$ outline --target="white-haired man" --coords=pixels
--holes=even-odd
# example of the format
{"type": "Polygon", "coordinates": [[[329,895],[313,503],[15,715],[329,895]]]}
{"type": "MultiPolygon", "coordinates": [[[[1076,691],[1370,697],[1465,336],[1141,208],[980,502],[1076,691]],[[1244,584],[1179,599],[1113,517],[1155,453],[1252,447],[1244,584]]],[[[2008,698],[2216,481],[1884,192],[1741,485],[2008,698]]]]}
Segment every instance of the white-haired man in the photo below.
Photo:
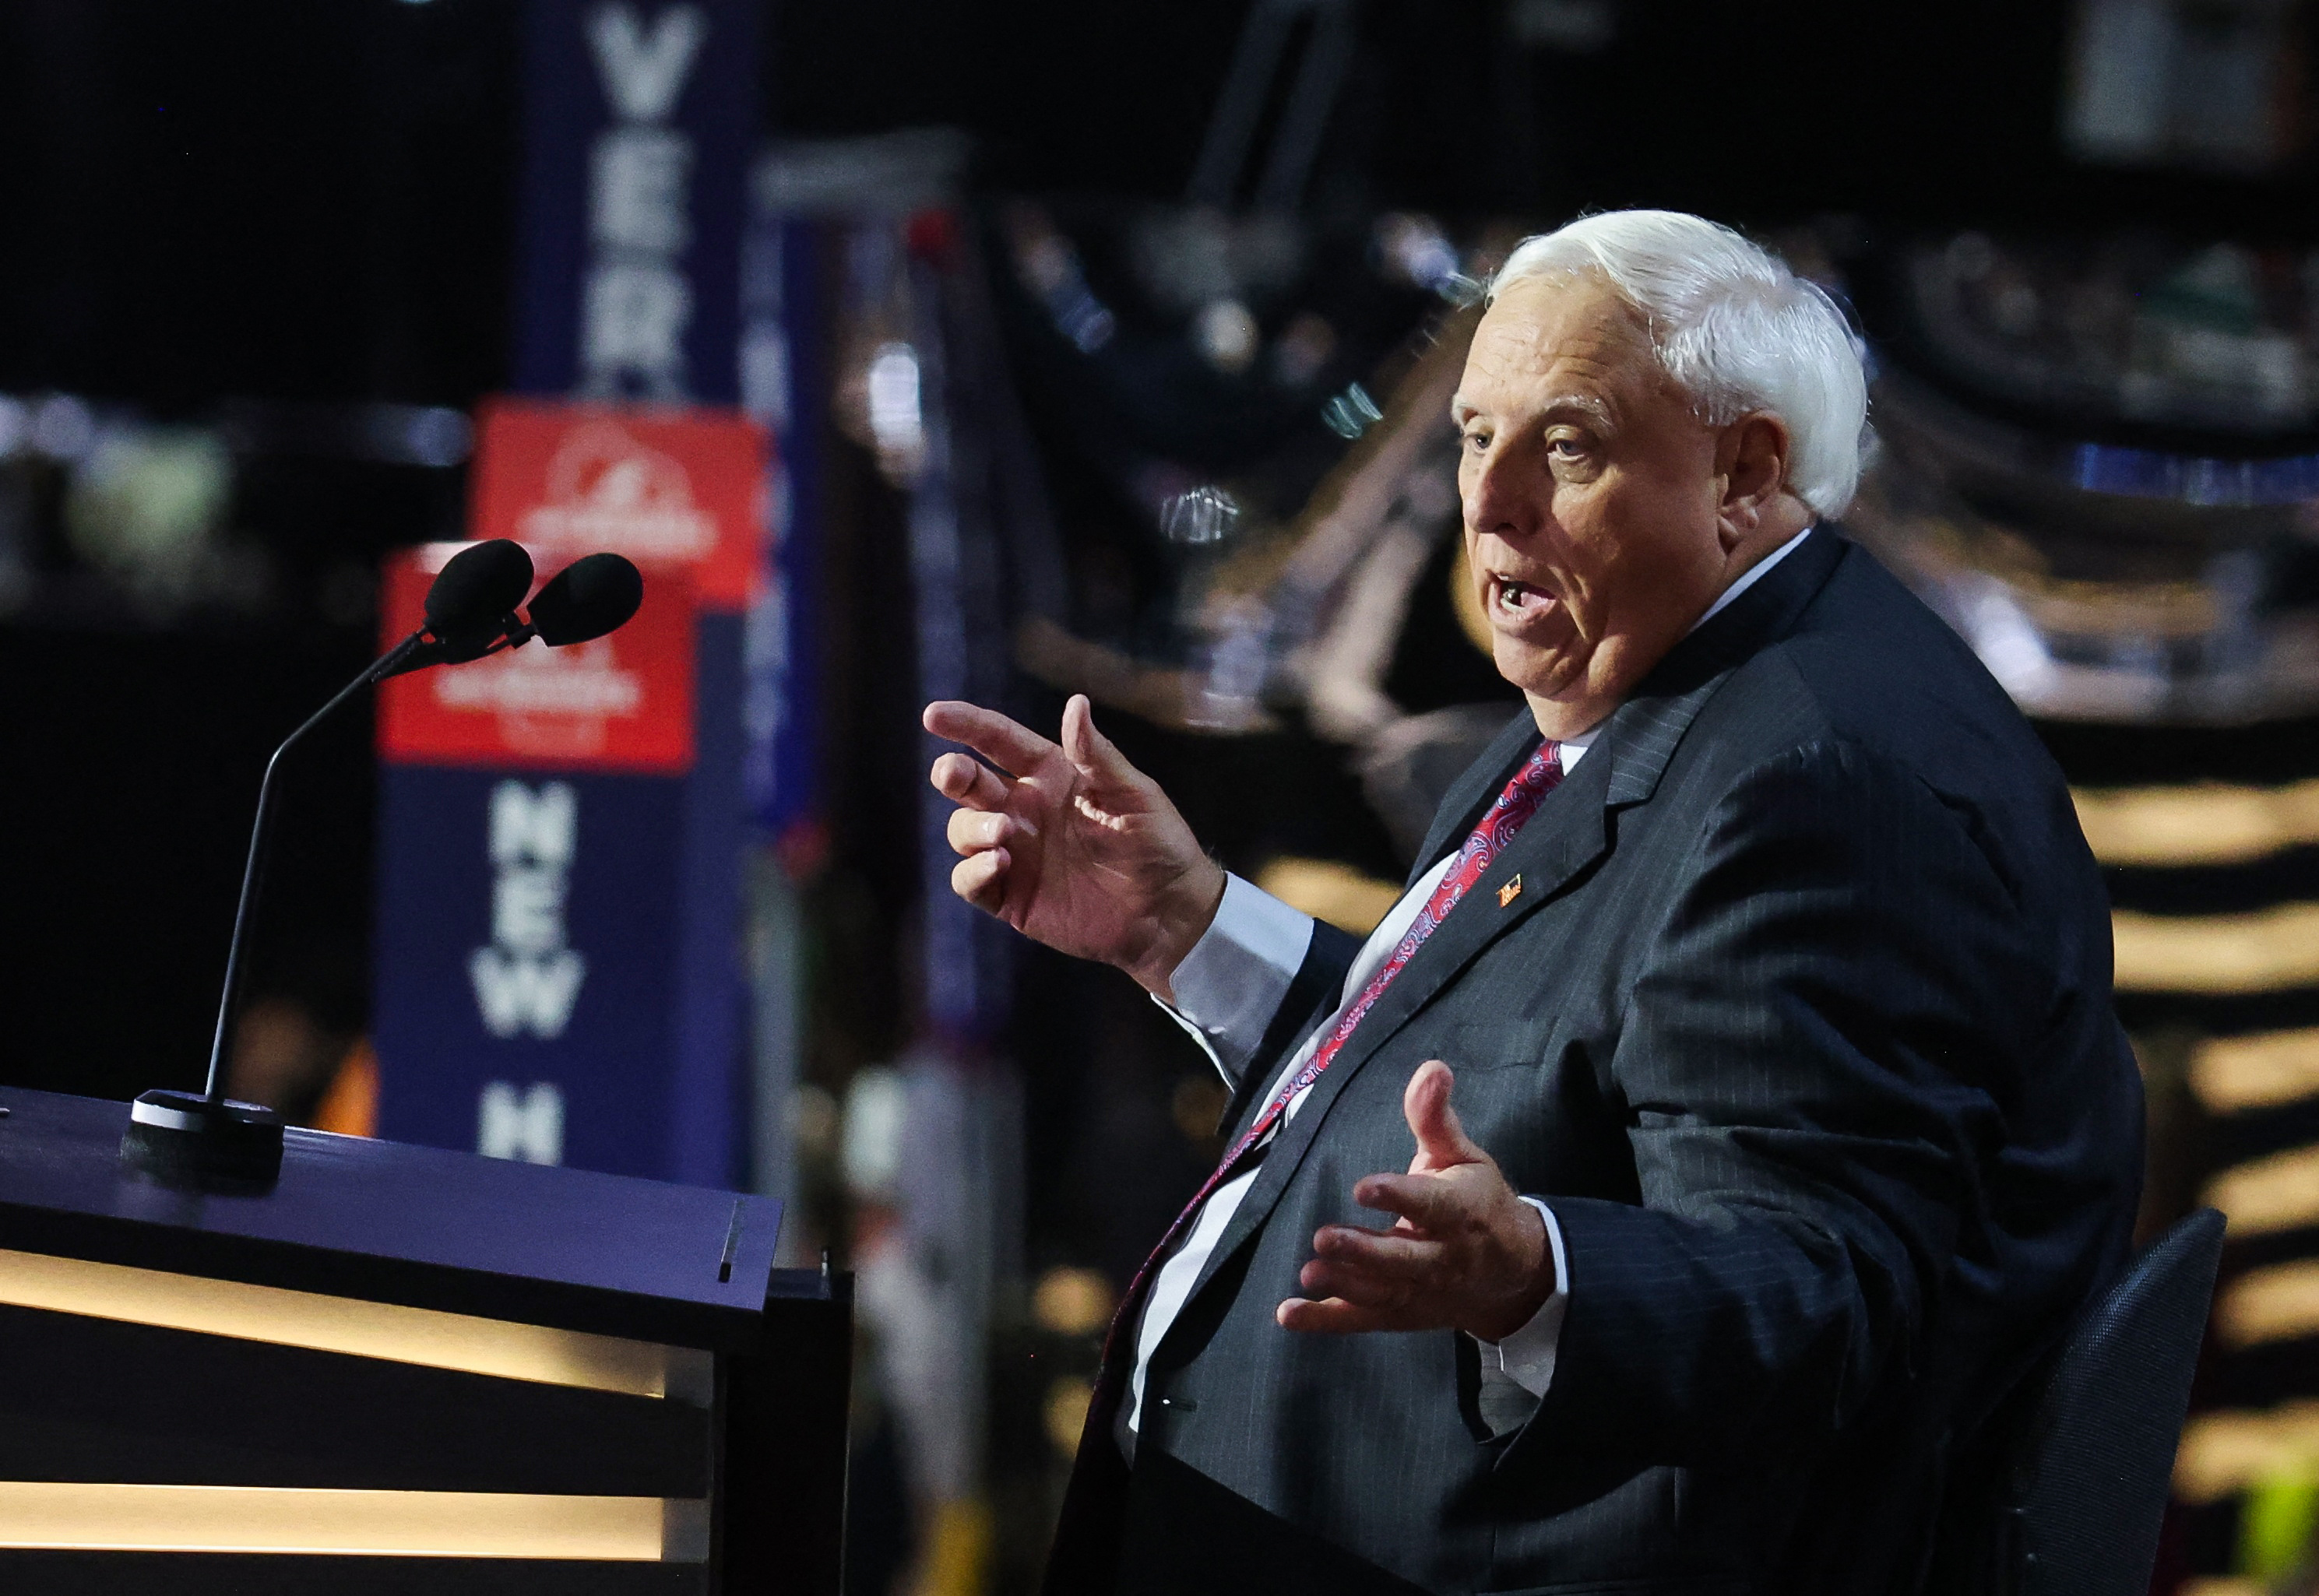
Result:
{"type": "Polygon", "coordinates": [[[2059,774],[2004,695],[1941,624],[1830,526],[1855,485],[1865,406],[1859,356],[1828,299],[1734,232],[1692,216],[1647,212],[1595,215],[1522,244],[1496,278],[1456,397],[1466,546],[1502,670],[1529,705],[1446,798],[1405,896],[1365,946],[1306,919],[1214,866],[1157,786],[1126,763],[1073,699],[1058,744],[970,705],[930,706],[927,726],[982,753],[938,760],[961,895],[1051,945],[1126,969],[1200,1035],[1236,1088],[1226,1160],[1164,1240],[1121,1309],[1049,1574],[1050,1591],[1883,1591],[1922,1586],[1945,1492],[2003,1394],[2122,1262],[2140,1176],[2140,1085],[2112,1011],[2106,897],[2059,774]]]}

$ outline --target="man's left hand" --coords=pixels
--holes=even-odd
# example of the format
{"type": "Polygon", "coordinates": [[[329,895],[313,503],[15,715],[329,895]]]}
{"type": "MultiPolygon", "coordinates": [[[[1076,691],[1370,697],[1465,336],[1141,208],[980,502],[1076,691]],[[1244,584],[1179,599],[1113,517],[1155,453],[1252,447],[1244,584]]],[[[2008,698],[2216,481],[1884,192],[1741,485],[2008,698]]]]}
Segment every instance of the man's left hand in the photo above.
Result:
{"type": "Polygon", "coordinates": [[[1494,1343],[1527,1324],[1551,1294],[1555,1282],[1545,1222],[1535,1208],[1519,1198],[1489,1155],[1466,1137],[1450,1104],[1454,1077],[1444,1062],[1430,1059],[1413,1075],[1404,1094],[1404,1114],[1418,1146],[1406,1175],[1372,1175],[1357,1183],[1352,1195],[1362,1206],[1399,1215],[1390,1230],[1332,1225],[1315,1232],[1314,1257],[1300,1271],[1300,1285],[1310,1296],[1283,1301],[1275,1316],[1286,1329],[1328,1332],[1457,1329],[1494,1343]]]}

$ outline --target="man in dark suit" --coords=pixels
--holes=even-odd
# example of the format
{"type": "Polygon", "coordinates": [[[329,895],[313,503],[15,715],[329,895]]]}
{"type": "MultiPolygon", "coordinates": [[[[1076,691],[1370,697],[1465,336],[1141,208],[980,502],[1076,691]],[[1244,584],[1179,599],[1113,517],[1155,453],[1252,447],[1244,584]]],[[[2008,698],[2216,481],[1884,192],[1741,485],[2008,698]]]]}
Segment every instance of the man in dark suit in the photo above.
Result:
{"type": "Polygon", "coordinates": [[[930,706],[927,726],[982,753],[938,760],[962,895],[1050,944],[1119,965],[1178,1014],[1235,1086],[1228,1156],[1132,1288],[1114,1332],[1049,1573],[1050,1591],[1884,1591],[1920,1587],[1945,1491],[2002,1397],[2122,1263],[2140,1175],[2140,1085],[2111,1008],[2107,908],[2063,782],[2026,725],[1954,636],[1831,526],[1856,481],[1864,401],[1859,361],[1835,307],[1737,235],[1690,216],[1628,212],[1587,219],[1521,247],[1497,277],[1458,392],[1465,538],[1500,666],[1529,705],[1447,796],[1404,898],[1366,945],[1301,917],[1208,861],[1171,804],[1096,732],[1084,698],[1068,706],[1060,745],[970,705],[930,706]]]}

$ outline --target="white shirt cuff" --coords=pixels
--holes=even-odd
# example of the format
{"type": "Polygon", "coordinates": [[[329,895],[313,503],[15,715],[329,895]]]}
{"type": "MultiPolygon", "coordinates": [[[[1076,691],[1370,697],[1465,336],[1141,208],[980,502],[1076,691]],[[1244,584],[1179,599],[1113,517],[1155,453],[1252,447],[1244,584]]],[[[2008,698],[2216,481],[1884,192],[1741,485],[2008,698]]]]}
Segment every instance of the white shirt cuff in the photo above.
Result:
{"type": "Polygon", "coordinates": [[[1555,1214],[1542,1199],[1524,1195],[1521,1199],[1535,1208],[1543,1220],[1549,1246],[1554,1273],[1554,1285],[1549,1296],[1527,1323],[1497,1343],[1479,1341],[1485,1368],[1494,1362],[1497,1369],[1533,1396],[1543,1397],[1551,1384],[1556,1363],[1559,1332],[1566,1312],[1568,1283],[1565,1245],[1555,1214]]]}
{"type": "Polygon", "coordinates": [[[1241,1073],[1258,1049],[1303,964],[1313,936],[1313,920],[1239,877],[1231,874],[1212,925],[1171,974],[1172,1003],[1154,998],[1200,1043],[1228,1082],[1236,1087],[1241,1073]]]}

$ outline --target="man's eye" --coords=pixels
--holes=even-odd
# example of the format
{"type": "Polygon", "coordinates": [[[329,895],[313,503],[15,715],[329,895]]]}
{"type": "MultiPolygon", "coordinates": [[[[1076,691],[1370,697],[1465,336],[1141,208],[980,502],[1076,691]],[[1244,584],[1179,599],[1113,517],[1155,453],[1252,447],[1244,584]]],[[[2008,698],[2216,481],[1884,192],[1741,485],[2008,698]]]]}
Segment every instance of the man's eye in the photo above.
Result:
{"type": "Polygon", "coordinates": [[[1557,458],[1573,459],[1580,457],[1586,452],[1583,439],[1568,437],[1560,437],[1549,440],[1549,449],[1557,458]]]}
{"type": "Polygon", "coordinates": [[[1463,436],[1464,444],[1467,448],[1478,451],[1487,447],[1490,439],[1486,433],[1476,430],[1468,430],[1463,436]]]}

